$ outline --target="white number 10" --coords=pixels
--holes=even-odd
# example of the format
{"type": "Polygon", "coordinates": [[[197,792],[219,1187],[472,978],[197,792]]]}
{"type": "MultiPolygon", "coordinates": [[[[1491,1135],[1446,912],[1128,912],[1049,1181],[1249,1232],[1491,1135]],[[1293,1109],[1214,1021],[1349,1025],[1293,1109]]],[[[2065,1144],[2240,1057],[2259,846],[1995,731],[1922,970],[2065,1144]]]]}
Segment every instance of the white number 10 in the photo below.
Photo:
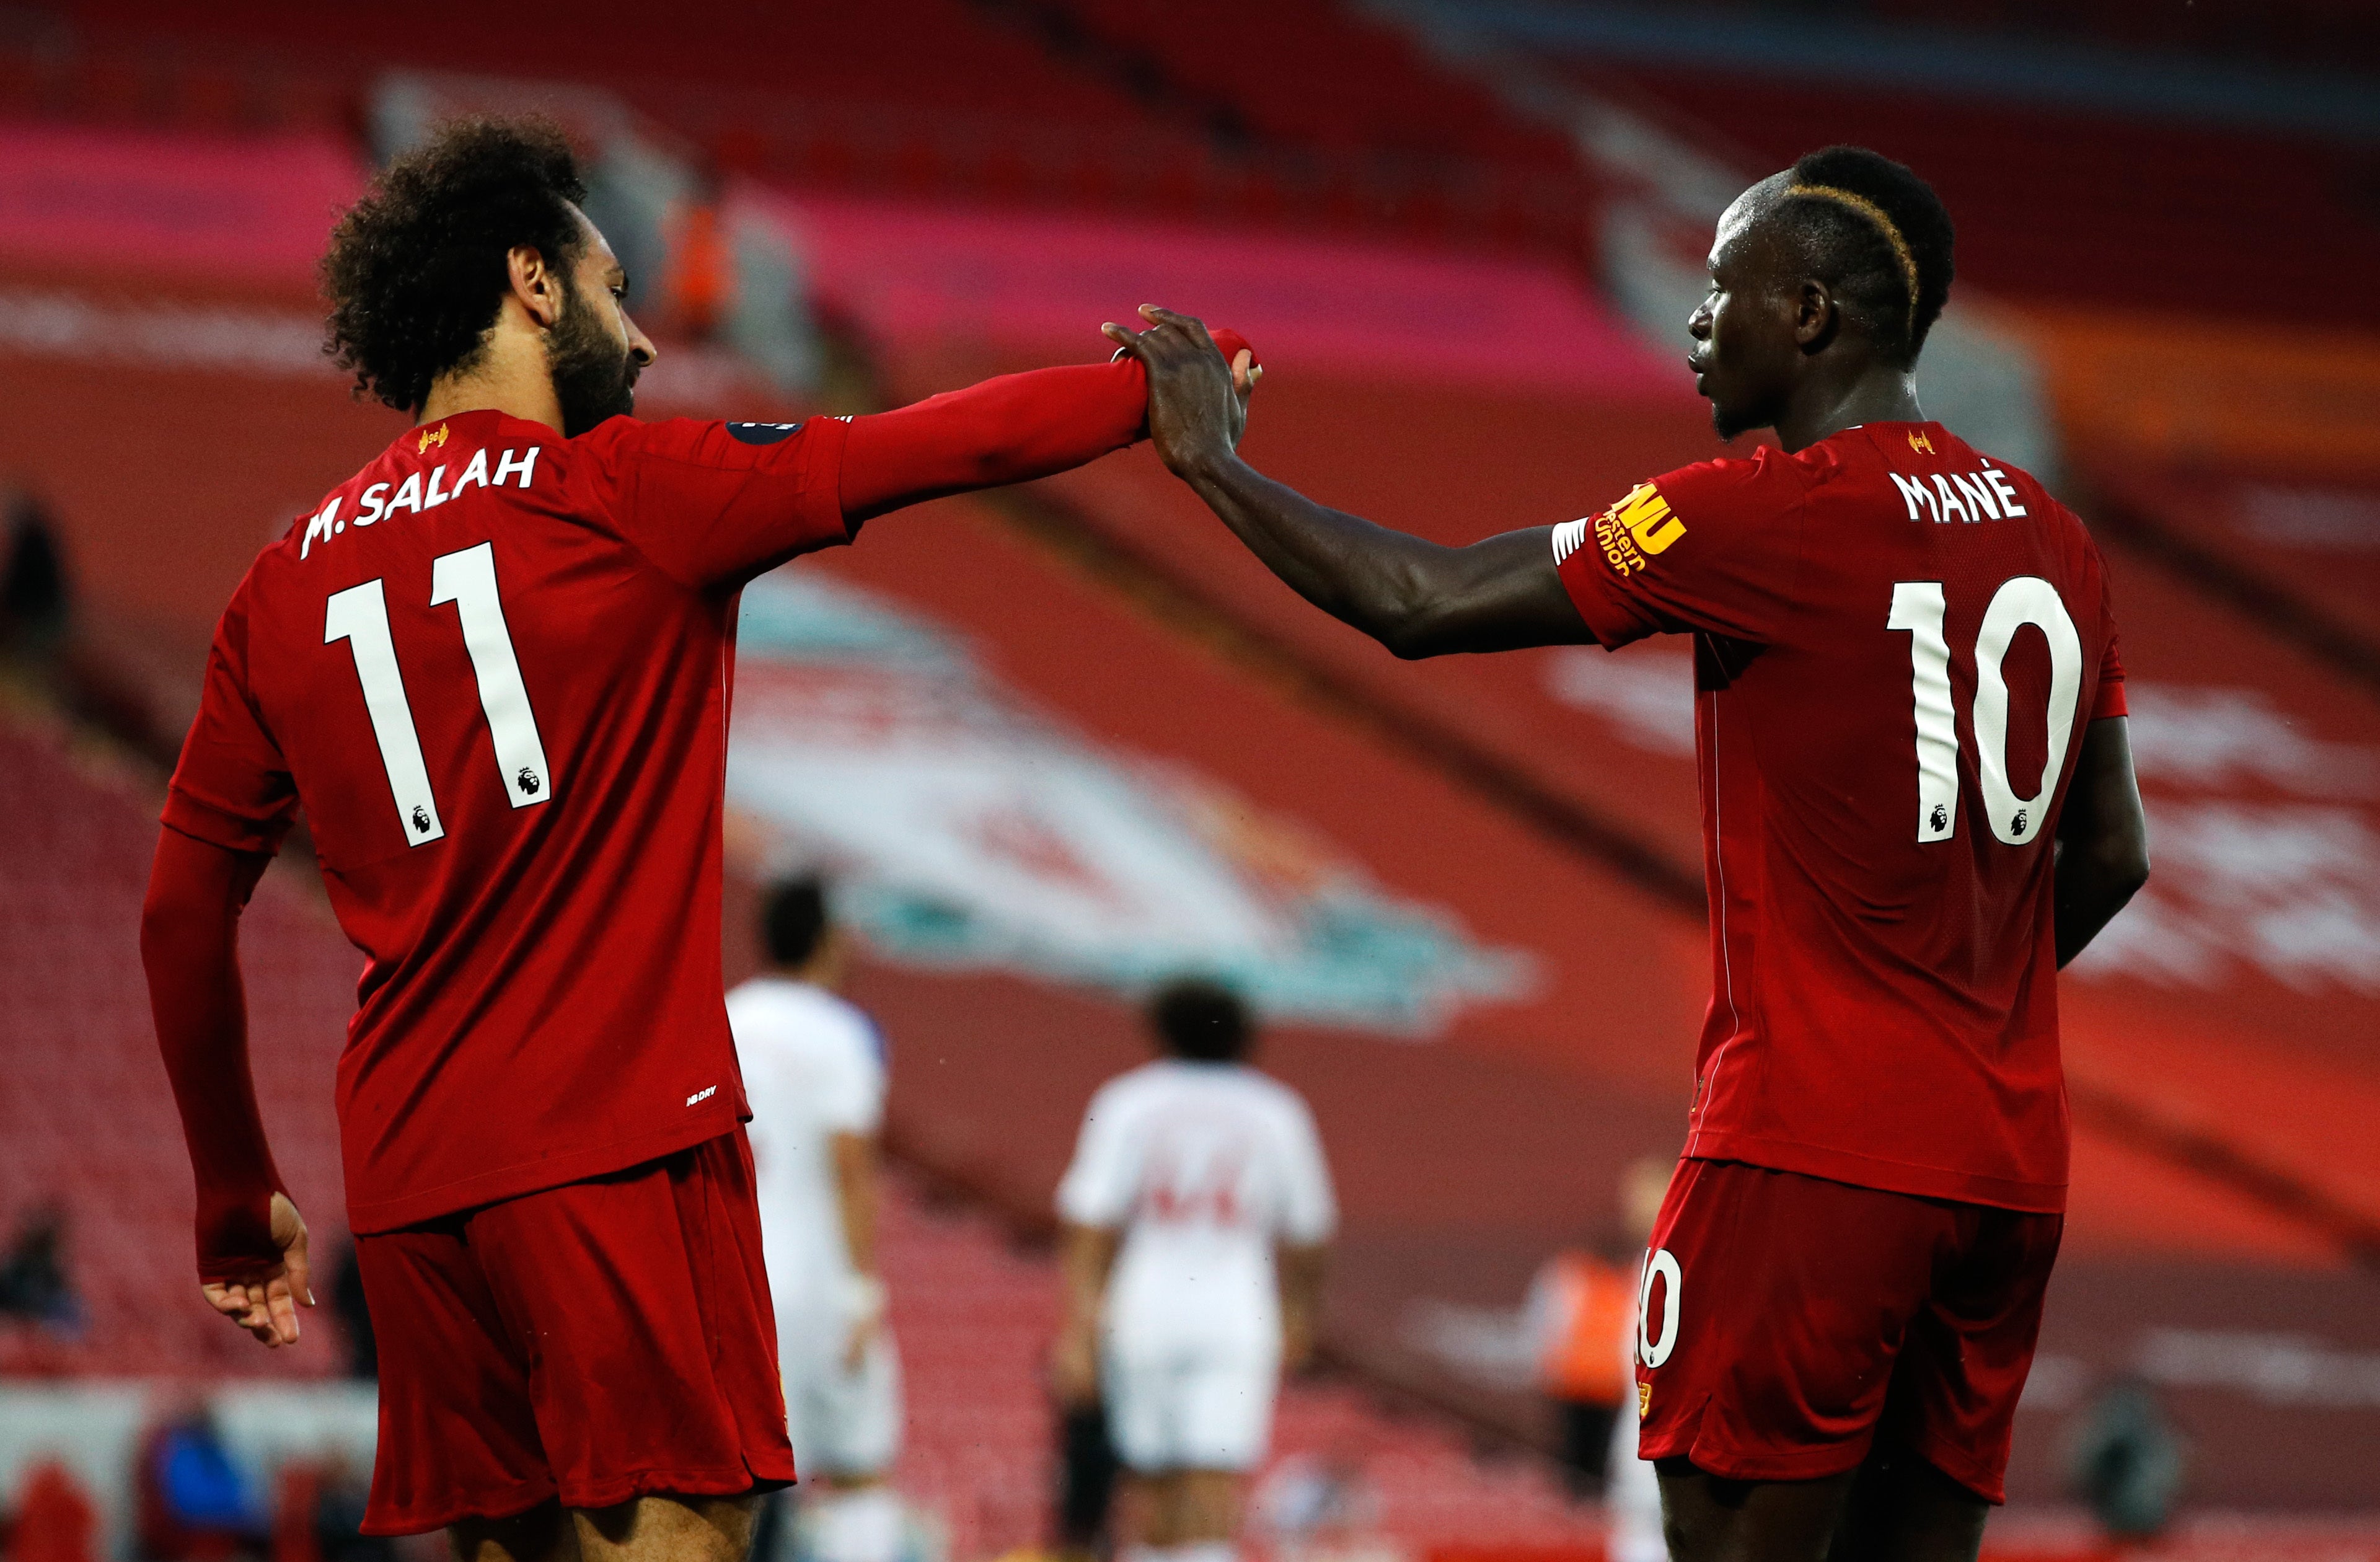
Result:
{"type": "MultiPolygon", "coordinates": [[[[1978,748],[1978,773],[1986,821],[1998,840],[2015,846],[2039,836],[2043,812],[2061,775],[2079,694],[2082,658],[2078,632],[2054,586],[2040,578],[2018,575],[2001,584],[1985,610],[1974,649],[1976,689],[1972,720],[1978,748]],[[2035,796],[2018,798],[2007,775],[2008,691],[2001,665],[2017,629],[2027,623],[2041,629],[2048,644],[2051,677],[2046,713],[2047,752],[2035,796]]],[[[1940,581],[1895,583],[1888,628],[1911,632],[1918,779],[1917,838],[1921,843],[1948,839],[1954,830],[1958,803],[1958,743],[1945,631],[1946,604],[1940,581]]]]}
{"type": "MultiPolygon", "coordinates": [[[[433,560],[431,606],[455,603],[505,794],[515,809],[544,803],[554,795],[552,779],[503,612],[495,576],[492,543],[485,543],[433,560]]],[[[418,846],[442,838],[444,833],[391,638],[382,580],[376,579],[333,594],[326,603],[325,645],[347,640],[407,845],[418,846]]]]}

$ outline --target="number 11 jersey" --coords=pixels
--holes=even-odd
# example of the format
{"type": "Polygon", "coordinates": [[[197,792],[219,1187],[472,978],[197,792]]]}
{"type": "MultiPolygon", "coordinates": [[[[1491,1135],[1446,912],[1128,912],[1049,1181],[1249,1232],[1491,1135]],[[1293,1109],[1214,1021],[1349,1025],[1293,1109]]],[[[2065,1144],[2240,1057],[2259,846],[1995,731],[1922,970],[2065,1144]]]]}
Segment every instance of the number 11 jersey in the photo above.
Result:
{"type": "Polygon", "coordinates": [[[412,429],[256,559],[217,627],[200,705],[164,812],[167,826],[235,851],[273,851],[302,803],[340,925],[367,958],[337,1082],[350,1225],[364,1235],[636,1165],[731,1130],[745,1110],[721,976],[722,802],[735,604],[745,580],[802,552],[848,540],[839,495],[844,422],[769,425],[613,419],[577,439],[491,410],[412,429]]]}
{"type": "Polygon", "coordinates": [[[2068,1177],[2068,1119],[2058,1045],[2053,915],[2054,830],[2085,724],[2124,713],[2122,674],[2102,559],[2079,520],[2024,472],[1978,453],[1935,422],[1852,427],[1793,455],[1774,449],[1681,469],[1640,486],[1609,511],[1554,529],[1558,573],[1600,643],[1612,650],[1656,631],[1694,633],[1697,746],[1714,971],[1685,1152],[1901,1192],[2039,1212],[2062,1211],[2068,1177]]]}

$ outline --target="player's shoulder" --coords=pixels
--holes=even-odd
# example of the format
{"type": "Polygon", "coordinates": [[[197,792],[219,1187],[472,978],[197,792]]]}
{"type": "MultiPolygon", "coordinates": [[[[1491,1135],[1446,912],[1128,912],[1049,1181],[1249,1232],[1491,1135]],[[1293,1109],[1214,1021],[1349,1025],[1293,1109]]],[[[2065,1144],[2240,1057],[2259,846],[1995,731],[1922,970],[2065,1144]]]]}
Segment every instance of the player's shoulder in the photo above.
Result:
{"type": "Polygon", "coordinates": [[[1110,1078],[1094,1092],[1088,1110],[1090,1116],[1111,1116],[1146,1110],[1178,1097],[1183,1085],[1174,1060],[1159,1057],[1110,1078]]]}
{"type": "Polygon", "coordinates": [[[337,568],[337,562],[380,526],[397,526],[477,491],[505,493],[550,492],[566,482],[571,443],[544,424],[483,408],[407,428],[345,481],[334,486],[256,556],[243,589],[269,592],[285,584],[314,586],[316,576],[337,568]]]}
{"type": "Polygon", "coordinates": [[[1239,1068],[1249,1098],[1269,1116],[1292,1127],[1310,1125],[1312,1117],[1310,1104],[1300,1092],[1285,1081],[1252,1066],[1241,1065],[1239,1068]]]}
{"type": "Polygon", "coordinates": [[[1764,445],[1742,456],[1727,456],[1687,464],[1637,484],[1605,512],[1570,523],[1577,535],[1566,540],[1557,527],[1557,557],[1592,540],[1619,567],[1625,562],[1641,568],[1643,555],[1659,553],[1688,533],[1710,528],[1721,531],[1788,520],[1798,514],[1809,492],[1827,478],[1827,462],[1764,445]]]}
{"type": "Polygon", "coordinates": [[[872,1050],[876,1029],[865,1011],[841,995],[811,983],[781,977],[762,976],[745,981],[727,994],[726,1004],[730,1021],[741,1039],[748,1031],[753,1036],[788,1043],[865,1043],[872,1050]]]}
{"type": "Polygon", "coordinates": [[[1223,1104],[1229,1109],[1277,1122],[1304,1118],[1308,1113],[1304,1098],[1292,1087],[1250,1063],[1169,1060],[1168,1078],[1176,1091],[1223,1104]]]}
{"type": "Polygon", "coordinates": [[[1741,456],[1730,455],[1690,463],[1661,474],[1636,491],[1655,490],[1673,506],[1754,499],[1790,505],[1832,474],[1833,463],[1820,445],[1791,453],[1776,445],[1764,444],[1741,456]]]}
{"type": "Polygon", "coordinates": [[[798,454],[806,440],[822,423],[847,422],[847,419],[821,418],[786,421],[749,421],[678,417],[648,421],[624,415],[607,421],[572,441],[599,461],[611,462],[625,458],[660,458],[715,468],[763,467],[798,454]]]}

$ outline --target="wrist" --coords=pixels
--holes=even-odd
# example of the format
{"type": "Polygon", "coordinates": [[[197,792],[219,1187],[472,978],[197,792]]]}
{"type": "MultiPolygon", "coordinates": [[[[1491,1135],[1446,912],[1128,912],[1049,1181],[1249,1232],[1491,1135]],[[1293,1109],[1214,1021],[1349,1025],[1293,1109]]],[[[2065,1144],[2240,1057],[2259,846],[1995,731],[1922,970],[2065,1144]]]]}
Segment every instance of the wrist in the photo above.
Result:
{"type": "Polygon", "coordinates": [[[1219,441],[1210,445],[1201,445],[1182,451],[1176,468],[1177,475],[1196,487],[1221,487],[1227,482],[1233,470],[1244,466],[1234,448],[1219,441]]]}

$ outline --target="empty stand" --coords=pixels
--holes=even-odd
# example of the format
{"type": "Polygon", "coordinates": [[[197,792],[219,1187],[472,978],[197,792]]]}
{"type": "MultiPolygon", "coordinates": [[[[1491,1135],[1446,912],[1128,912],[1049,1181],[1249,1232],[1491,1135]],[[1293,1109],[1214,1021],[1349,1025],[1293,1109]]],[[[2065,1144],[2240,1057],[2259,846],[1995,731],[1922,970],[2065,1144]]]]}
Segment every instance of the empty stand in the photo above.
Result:
{"type": "MultiPolygon", "coordinates": [[[[309,1316],[322,1340],[303,1352],[266,1352],[203,1308],[194,1282],[189,1168],[154,1040],[138,949],[139,916],[156,831],[154,782],[134,779],[104,753],[78,753],[60,732],[13,715],[0,726],[0,804],[19,823],[0,844],[0,1014],[6,1014],[5,1086],[0,1096],[0,1223],[51,1203],[65,1211],[68,1272],[89,1312],[80,1334],[63,1337],[23,1327],[0,1328],[0,1373],[204,1375],[226,1372],[315,1376],[335,1368],[326,1315],[309,1316]]],[[[279,1165],[305,1214],[326,1269],[345,1227],[330,1086],[361,964],[317,902],[277,867],[261,885],[242,926],[252,1058],[279,1165]]]]}
{"type": "MultiPolygon", "coordinates": [[[[1055,0],[893,0],[863,9],[713,10],[657,28],[647,12],[612,3],[580,8],[565,33],[495,15],[474,18],[468,70],[480,75],[599,86],[673,129],[724,166],[796,178],[813,187],[902,190],[966,200],[1184,212],[1275,224],[1388,229],[1458,242],[1524,247],[1576,258],[1584,250],[1586,186],[1558,134],[1512,115],[1488,92],[1439,70],[1393,31],[1312,0],[1294,7],[1244,6],[1146,43],[1130,5],[1075,8],[1055,0]]],[[[199,14],[150,0],[79,0],[36,47],[0,45],[0,109],[207,127],[358,122],[370,82],[385,69],[455,69],[455,41],[444,27],[387,28],[361,16],[260,0],[199,14]]]]}
{"type": "Polygon", "coordinates": [[[2369,152],[2346,141],[2169,124],[1974,99],[1652,67],[1580,66],[1585,85],[1620,83],[1699,125],[1752,171],[1781,169],[1801,154],[1835,142],[1864,143],[1908,164],[1936,186],[1959,224],[1958,277],[2013,302],[2033,299],[2157,309],[2302,325],[2309,300],[2321,299],[2325,324],[2380,325],[2380,296],[2335,283],[2380,264],[2380,227],[2370,219],[2369,152]]]}

